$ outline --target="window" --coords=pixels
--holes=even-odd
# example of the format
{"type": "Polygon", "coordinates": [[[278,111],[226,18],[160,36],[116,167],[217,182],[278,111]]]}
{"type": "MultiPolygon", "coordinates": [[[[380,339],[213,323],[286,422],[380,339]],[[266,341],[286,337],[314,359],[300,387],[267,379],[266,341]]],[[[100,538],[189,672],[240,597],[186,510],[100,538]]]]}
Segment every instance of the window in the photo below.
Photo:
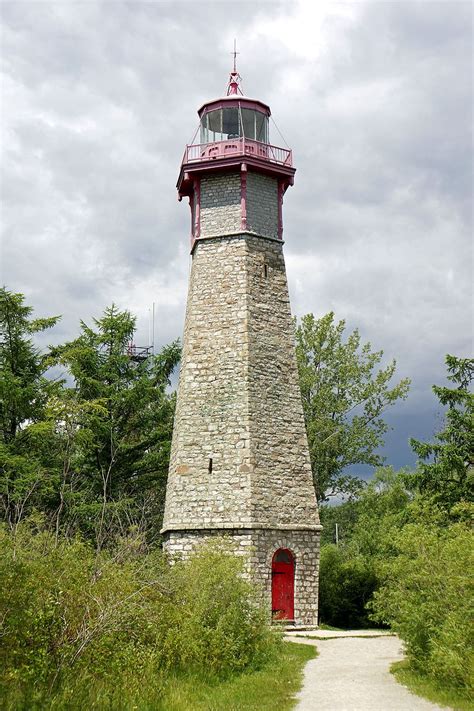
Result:
{"type": "Polygon", "coordinates": [[[283,549],[279,549],[276,553],[274,557],[274,562],[292,563],[293,559],[289,551],[283,549]]]}
{"type": "Polygon", "coordinates": [[[248,109],[242,109],[242,119],[244,136],[253,140],[255,139],[255,111],[248,109]]]}
{"type": "Polygon", "coordinates": [[[263,114],[255,111],[255,118],[256,122],[255,133],[256,140],[262,142],[267,143],[268,141],[267,131],[268,121],[267,117],[263,114]]]}
{"type": "Polygon", "coordinates": [[[218,110],[209,113],[206,117],[207,119],[207,124],[209,133],[208,137],[208,141],[217,141],[222,140],[222,110],[218,110]]]}
{"type": "Polygon", "coordinates": [[[239,117],[239,112],[238,108],[223,108],[223,133],[225,137],[229,138],[237,138],[240,136],[239,117]]]}
{"type": "Polygon", "coordinates": [[[256,110],[245,108],[240,108],[236,106],[216,109],[205,114],[201,120],[200,139],[202,143],[216,142],[241,137],[242,135],[249,139],[267,143],[268,141],[268,117],[264,114],[256,110]]]}

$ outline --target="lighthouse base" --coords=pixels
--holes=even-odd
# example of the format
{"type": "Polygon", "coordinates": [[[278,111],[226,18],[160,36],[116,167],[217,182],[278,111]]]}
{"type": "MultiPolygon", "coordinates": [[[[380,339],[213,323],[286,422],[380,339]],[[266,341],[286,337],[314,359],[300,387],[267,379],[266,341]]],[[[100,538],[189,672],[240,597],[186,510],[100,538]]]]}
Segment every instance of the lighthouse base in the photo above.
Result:
{"type": "Polygon", "coordinates": [[[298,530],[273,528],[237,529],[198,529],[166,532],[163,547],[165,553],[172,557],[188,557],[197,546],[210,540],[220,537],[231,541],[236,554],[243,557],[245,574],[260,588],[264,605],[268,612],[268,619],[277,622],[292,623],[296,626],[318,626],[318,597],[320,530],[316,529],[302,529],[298,530]]]}

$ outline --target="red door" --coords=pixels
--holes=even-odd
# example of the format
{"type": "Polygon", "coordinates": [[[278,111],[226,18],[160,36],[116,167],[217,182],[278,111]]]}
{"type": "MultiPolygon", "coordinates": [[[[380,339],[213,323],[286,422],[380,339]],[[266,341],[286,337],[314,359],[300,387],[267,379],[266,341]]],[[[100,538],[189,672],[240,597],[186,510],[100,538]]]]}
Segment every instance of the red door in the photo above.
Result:
{"type": "Polygon", "coordinates": [[[272,566],[272,619],[290,620],[294,620],[294,558],[290,551],[286,549],[280,549],[273,555],[272,566]]]}

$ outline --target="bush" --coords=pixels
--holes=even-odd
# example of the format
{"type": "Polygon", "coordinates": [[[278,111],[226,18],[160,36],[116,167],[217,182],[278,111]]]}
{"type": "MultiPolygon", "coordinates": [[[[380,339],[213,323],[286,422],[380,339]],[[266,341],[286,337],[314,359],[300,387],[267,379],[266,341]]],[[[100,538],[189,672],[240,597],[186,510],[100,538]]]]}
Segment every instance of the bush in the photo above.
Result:
{"type": "Polygon", "coordinates": [[[230,672],[243,670],[249,666],[260,666],[275,649],[276,633],[269,629],[264,610],[260,607],[253,585],[242,577],[243,559],[232,554],[231,546],[222,540],[215,540],[198,549],[189,560],[174,564],[168,574],[168,579],[175,594],[168,609],[168,625],[165,642],[170,651],[168,662],[183,669],[198,669],[222,675],[230,672]]]}
{"type": "Polygon", "coordinates": [[[473,633],[469,622],[472,597],[472,579],[469,572],[473,569],[472,532],[466,524],[458,523],[444,528],[421,523],[406,525],[394,538],[395,556],[380,563],[379,573],[383,582],[372,603],[374,619],[388,623],[398,633],[405,644],[407,655],[412,667],[449,686],[467,689],[472,685],[472,665],[473,633]]]}
{"type": "Polygon", "coordinates": [[[10,709],[81,708],[130,708],[134,699],[140,699],[140,708],[147,708],[143,694],[149,692],[149,707],[157,710],[161,691],[167,675],[194,671],[204,675],[224,676],[248,668],[257,668],[277,650],[278,638],[267,626],[251,586],[241,575],[241,562],[219,540],[199,550],[188,561],[169,566],[159,552],[143,553],[140,540],[125,540],[112,552],[95,553],[90,546],[78,540],[57,540],[48,532],[34,532],[23,524],[14,536],[5,529],[0,529],[0,622],[0,694],[10,709]]]}
{"type": "Polygon", "coordinates": [[[340,548],[333,545],[326,545],[321,548],[320,570],[319,609],[320,622],[341,628],[362,628],[368,626],[368,614],[366,606],[376,587],[377,581],[371,561],[356,553],[352,547],[340,548]]]}

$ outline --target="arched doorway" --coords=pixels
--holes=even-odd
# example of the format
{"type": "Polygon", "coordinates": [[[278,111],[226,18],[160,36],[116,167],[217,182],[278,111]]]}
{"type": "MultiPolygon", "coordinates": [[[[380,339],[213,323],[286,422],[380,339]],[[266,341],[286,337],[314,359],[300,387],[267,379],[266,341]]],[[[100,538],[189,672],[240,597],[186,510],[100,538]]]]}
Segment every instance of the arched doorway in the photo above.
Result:
{"type": "Polygon", "coordinates": [[[294,620],[294,578],[295,564],[293,554],[287,549],[280,549],[275,552],[272,561],[272,618],[275,620],[294,620]]]}

